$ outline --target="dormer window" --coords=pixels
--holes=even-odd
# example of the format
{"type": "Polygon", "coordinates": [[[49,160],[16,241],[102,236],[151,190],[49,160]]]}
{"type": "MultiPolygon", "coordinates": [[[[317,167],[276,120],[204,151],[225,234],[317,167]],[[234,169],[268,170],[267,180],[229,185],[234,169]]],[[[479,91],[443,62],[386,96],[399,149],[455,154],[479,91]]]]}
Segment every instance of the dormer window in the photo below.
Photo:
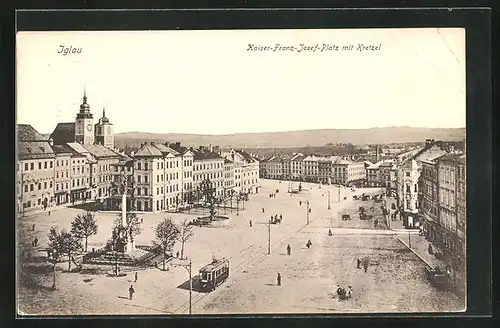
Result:
{"type": "Polygon", "coordinates": [[[29,147],[26,148],[29,153],[33,152],[31,151],[33,150],[29,147]]]}
{"type": "Polygon", "coordinates": [[[44,152],[45,152],[45,148],[44,147],[40,147],[41,151],[44,152]]]}

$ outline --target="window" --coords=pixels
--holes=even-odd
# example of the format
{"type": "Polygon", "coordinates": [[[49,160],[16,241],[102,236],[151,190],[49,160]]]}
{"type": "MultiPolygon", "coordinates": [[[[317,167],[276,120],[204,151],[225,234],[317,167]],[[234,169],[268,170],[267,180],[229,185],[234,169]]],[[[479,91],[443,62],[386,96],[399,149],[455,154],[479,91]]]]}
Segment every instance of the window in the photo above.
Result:
{"type": "Polygon", "coordinates": [[[41,190],[42,186],[42,185],[40,182],[38,185],[38,190],[41,190]]]}
{"type": "Polygon", "coordinates": [[[144,169],[147,170],[148,170],[148,163],[144,163],[144,169]]]}
{"type": "Polygon", "coordinates": [[[53,168],[53,162],[50,162],[50,168],[53,168]]]}
{"type": "Polygon", "coordinates": [[[141,164],[139,161],[137,164],[137,169],[140,170],[141,170],[141,164]]]}
{"type": "Polygon", "coordinates": [[[158,174],[157,176],[157,184],[159,181],[160,176],[158,174]]]}
{"type": "Polygon", "coordinates": [[[407,184],[406,187],[406,192],[409,193],[411,192],[410,188],[410,184],[407,184]]]}
{"type": "Polygon", "coordinates": [[[30,163],[30,170],[34,170],[34,163],[30,163]]]}
{"type": "Polygon", "coordinates": [[[45,160],[44,165],[44,169],[47,169],[47,163],[45,160]]]}
{"type": "Polygon", "coordinates": [[[24,191],[27,192],[28,192],[28,185],[25,185],[24,187],[24,191]]]}
{"type": "Polygon", "coordinates": [[[34,184],[30,184],[30,190],[31,192],[34,191],[34,184]]]}
{"type": "Polygon", "coordinates": [[[38,162],[38,169],[40,170],[42,167],[42,163],[40,162],[38,162]]]}
{"type": "Polygon", "coordinates": [[[138,175],[137,178],[137,182],[140,183],[141,183],[141,175],[138,175]]]}
{"type": "Polygon", "coordinates": [[[25,163],[25,167],[24,170],[27,171],[28,171],[29,166],[28,163],[25,163]]]}
{"type": "Polygon", "coordinates": [[[148,176],[144,176],[144,182],[147,183],[148,183],[148,176]]]}
{"type": "Polygon", "coordinates": [[[417,184],[415,184],[414,187],[414,191],[416,194],[417,190],[417,184]]]}
{"type": "Polygon", "coordinates": [[[408,178],[410,176],[410,172],[405,172],[405,174],[408,178]]]}
{"type": "Polygon", "coordinates": [[[52,188],[53,184],[52,186],[52,182],[49,183],[49,188],[52,188]]]}

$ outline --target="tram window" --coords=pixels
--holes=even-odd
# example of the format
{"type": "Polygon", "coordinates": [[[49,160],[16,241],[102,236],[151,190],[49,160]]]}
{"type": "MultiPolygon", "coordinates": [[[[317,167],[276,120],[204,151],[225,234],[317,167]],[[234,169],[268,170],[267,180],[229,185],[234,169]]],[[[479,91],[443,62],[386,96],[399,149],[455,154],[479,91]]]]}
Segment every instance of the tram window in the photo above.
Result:
{"type": "Polygon", "coordinates": [[[211,277],[211,273],[208,273],[208,279],[206,280],[211,280],[212,278],[211,277]]]}
{"type": "Polygon", "coordinates": [[[202,273],[202,278],[203,280],[207,280],[207,273],[205,272],[202,273]]]}

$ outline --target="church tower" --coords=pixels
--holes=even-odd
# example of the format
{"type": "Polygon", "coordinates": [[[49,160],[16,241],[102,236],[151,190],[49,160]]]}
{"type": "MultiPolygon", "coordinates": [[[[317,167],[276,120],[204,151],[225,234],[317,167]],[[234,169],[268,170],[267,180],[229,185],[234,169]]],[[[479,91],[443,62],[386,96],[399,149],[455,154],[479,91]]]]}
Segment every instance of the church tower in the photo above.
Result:
{"type": "Polygon", "coordinates": [[[105,108],[103,108],[103,116],[95,126],[95,137],[96,143],[103,145],[108,148],[114,149],[114,144],[113,125],[106,116],[105,112],[105,108]]]}
{"type": "Polygon", "coordinates": [[[84,89],[83,103],[80,106],[80,110],[76,117],[75,128],[75,142],[80,143],[85,145],[94,144],[94,131],[93,116],[90,111],[90,107],[87,101],[86,90],[84,89]]]}

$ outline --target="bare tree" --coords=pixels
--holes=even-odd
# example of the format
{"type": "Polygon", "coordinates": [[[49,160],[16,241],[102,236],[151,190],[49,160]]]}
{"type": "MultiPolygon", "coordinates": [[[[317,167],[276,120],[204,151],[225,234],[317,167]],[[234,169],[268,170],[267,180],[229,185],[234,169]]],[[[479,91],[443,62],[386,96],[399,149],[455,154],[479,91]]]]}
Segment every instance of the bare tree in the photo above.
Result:
{"type": "Polygon", "coordinates": [[[156,240],[153,241],[153,244],[161,248],[163,253],[163,270],[165,270],[166,251],[171,251],[176,242],[179,238],[180,232],[177,226],[173,222],[170,218],[167,218],[158,223],[155,229],[156,240]]]}
{"type": "Polygon", "coordinates": [[[98,230],[97,222],[93,213],[88,211],[83,214],[79,214],[76,216],[71,224],[72,228],[71,229],[71,233],[77,237],[81,239],[85,239],[85,245],[84,249],[87,253],[88,237],[97,234],[98,230]]]}
{"type": "Polygon", "coordinates": [[[65,230],[59,232],[56,227],[51,227],[48,236],[49,241],[47,250],[48,254],[48,259],[51,264],[53,264],[53,284],[52,288],[55,288],[56,284],[56,266],[62,256],[67,255],[68,257],[68,272],[71,268],[71,255],[75,252],[81,249],[81,241],[70,233],[65,230]]]}
{"type": "Polygon", "coordinates": [[[194,230],[192,225],[190,225],[187,219],[184,219],[178,228],[179,232],[179,240],[180,240],[182,244],[181,249],[181,257],[183,260],[184,256],[185,244],[194,234],[194,230]]]}

